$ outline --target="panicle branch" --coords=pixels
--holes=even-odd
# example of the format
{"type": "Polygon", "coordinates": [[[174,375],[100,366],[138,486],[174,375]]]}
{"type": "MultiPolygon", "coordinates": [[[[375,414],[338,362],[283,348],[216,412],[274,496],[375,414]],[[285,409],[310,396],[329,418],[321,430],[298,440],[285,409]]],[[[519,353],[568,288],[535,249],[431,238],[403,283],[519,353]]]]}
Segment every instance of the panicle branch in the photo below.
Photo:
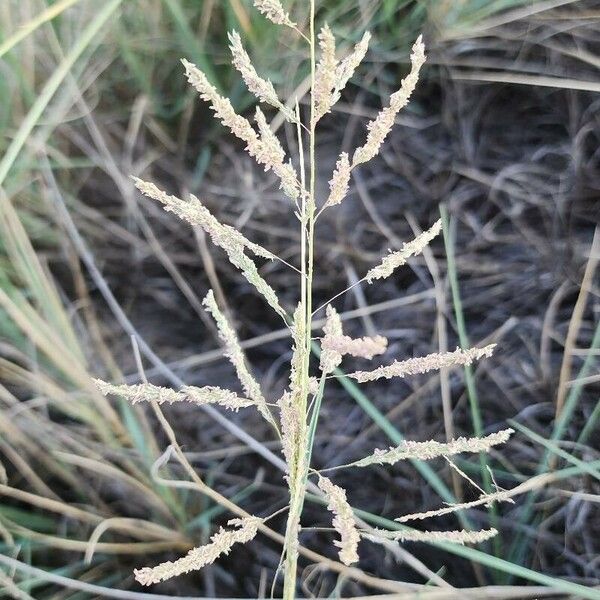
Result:
{"type": "Polygon", "coordinates": [[[458,365],[469,365],[476,360],[486,357],[490,357],[496,344],[492,344],[481,348],[473,348],[465,350],[457,348],[454,352],[440,353],[434,353],[421,357],[412,358],[402,361],[395,361],[391,365],[379,367],[371,371],[359,371],[346,375],[362,383],[383,378],[404,377],[458,365]]]}
{"type": "Polygon", "coordinates": [[[498,531],[493,528],[475,531],[462,530],[448,531],[420,531],[416,530],[392,531],[375,528],[371,534],[362,534],[362,537],[376,543],[381,543],[384,539],[402,542],[412,541],[413,542],[450,542],[462,545],[467,544],[474,544],[483,542],[497,535],[498,531]]]}
{"type": "Polygon", "coordinates": [[[368,271],[365,280],[370,284],[377,279],[384,279],[388,277],[393,273],[395,269],[405,264],[410,257],[420,254],[423,250],[441,231],[441,220],[437,220],[432,227],[419,235],[411,241],[403,244],[400,250],[395,252],[391,252],[383,258],[381,263],[368,271]]]}
{"type": "Polygon", "coordinates": [[[239,380],[246,395],[254,404],[263,417],[269,422],[275,426],[275,422],[257,381],[249,371],[243,351],[239,343],[236,333],[220,310],[217,304],[212,290],[210,290],[204,299],[203,304],[212,316],[217,326],[219,336],[225,348],[226,355],[234,367],[239,380]]]}
{"type": "Polygon", "coordinates": [[[328,501],[328,509],[334,514],[333,525],[335,529],[340,535],[341,539],[333,543],[340,548],[339,557],[344,564],[348,565],[358,562],[359,558],[357,550],[360,539],[360,534],[351,508],[346,497],[346,493],[344,489],[334,484],[327,478],[320,475],[319,477],[318,486],[324,493],[328,501]]]}
{"type": "Polygon", "coordinates": [[[346,152],[342,152],[336,164],[336,168],[330,181],[329,182],[330,194],[322,209],[332,206],[340,204],[347,194],[348,193],[351,171],[351,167],[349,161],[349,157],[346,152]]]}
{"type": "Polygon", "coordinates": [[[239,34],[234,30],[228,34],[232,56],[232,63],[241,75],[249,90],[253,94],[262,102],[269,104],[282,112],[288,121],[296,122],[296,117],[293,112],[282,103],[278,97],[272,82],[259,76],[242,44],[239,34]]]}
{"type": "Polygon", "coordinates": [[[402,460],[412,459],[421,460],[429,460],[440,457],[447,457],[466,452],[470,453],[489,452],[492,447],[507,442],[513,432],[511,428],[482,437],[475,437],[469,438],[461,437],[446,443],[442,443],[431,440],[422,442],[404,440],[397,446],[384,450],[376,449],[373,454],[351,464],[351,466],[364,467],[374,464],[388,464],[392,465],[402,460]]]}
{"type": "Polygon", "coordinates": [[[425,61],[425,48],[420,35],[413,46],[410,58],[411,62],[411,71],[401,83],[401,88],[390,97],[389,106],[380,111],[376,118],[367,124],[368,133],[365,144],[357,149],[354,154],[352,163],[353,167],[368,161],[378,154],[381,146],[394,124],[396,116],[400,110],[406,106],[416,86],[420,70],[425,61]]]}
{"type": "Polygon", "coordinates": [[[197,387],[193,386],[184,386],[178,391],[147,383],[128,385],[114,385],[99,379],[94,379],[94,384],[103,395],[115,394],[124,398],[133,404],[146,401],[155,401],[160,404],[167,403],[187,402],[198,405],[215,404],[234,411],[254,405],[253,401],[245,398],[241,398],[231,391],[212,386],[197,387]]]}
{"type": "Polygon", "coordinates": [[[241,271],[244,276],[257,290],[277,313],[285,319],[285,312],[281,307],[275,292],[260,275],[254,262],[243,252],[246,248],[262,257],[272,259],[277,257],[260,246],[249,241],[239,232],[232,227],[221,224],[195,196],[190,195],[190,200],[186,202],[161,190],[152,183],[146,182],[134,177],[135,185],[143,194],[163,204],[165,210],[174,213],[184,220],[194,225],[202,227],[209,235],[213,243],[225,251],[231,263],[241,271]]]}
{"type": "Polygon", "coordinates": [[[255,517],[240,518],[232,519],[226,523],[231,526],[237,526],[236,530],[226,530],[222,527],[211,538],[210,543],[190,550],[187,555],[174,561],[166,561],[154,567],[148,567],[134,570],[136,580],[143,585],[149,585],[161,582],[176,576],[200,569],[205,566],[211,564],[221,555],[227,555],[234,544],[238,543],[242,544],[251,541],[257,534],[261,520],[255,517]]]}
{"type": "Polygon", "coordinates": [[[255,8],[271,21],[276,24],[283,25],[296,29],[296,24],[292,22],[288,14],[284,9],[279,0],[254,0],[254,4],[255,8]]]}
{"type": "Polygon", "coordinates": [[[322,340],[320,363],[320,368],[323,374],[327,375],[332,372],[340,365],[342,359],[342,355],[338,350],[326,348],[327,340],[343,336],[343,331],[341,319],[335,309],[329,304],[326,309],[326,321],[323,330],[325,334],[322,340]]]}
{"type": "MultiPolygon", "coordinates": [[[[246,143],[246,152],[265,167],[265,172],[271,169],[281,178],[283,173],[289,178],[289,165],[285,168],[282,155],[278,152],[273,153],[270,144],[272,140],[266,140],[258,135],[246,118],[237,114],[233,108],[229,99],[221,96],[216,89],[208,80],[205,74],[192,63],[182,58],[182,64],[184,65],[189,83],[198,91],[202,99],[209,103],[216,116],[224,126],[228,127],[234,135],[246,143]]],[[[299,196],[300,191],[298,183],[294,173],[294,182],[282,178],[281,185],[284,192],[294,200],[299,196]]]]}

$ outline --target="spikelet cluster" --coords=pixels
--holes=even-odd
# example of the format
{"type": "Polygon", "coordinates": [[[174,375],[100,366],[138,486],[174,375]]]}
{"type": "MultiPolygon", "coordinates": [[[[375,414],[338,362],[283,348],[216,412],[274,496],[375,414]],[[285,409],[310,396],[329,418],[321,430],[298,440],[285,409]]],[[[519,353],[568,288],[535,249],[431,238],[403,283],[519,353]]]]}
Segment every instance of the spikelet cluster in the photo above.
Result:
{"type": "Polygon", "coordinates": [[[410,257],[415,256],[423,252],[424,248],[441,232],[441,220],[437,220],[432,227],[419,235],[413,240],[404,244],[399,251],[391,252],[383,258],[381,263],[369,270],[364,279],[370,284],[377,279],[384,279],[388,277],[399,267],[405,264],[410,257]]]}
{"type": "Polygon", "coordinates": [[[332,103],[332,95],[336,80],[336,71],[337,63],[335,55],[336,49],[335,38],[327,23],[321,29],[318,35],[319,45],[321,52],[320,59],[316,66],[315,80],[315,84],[312,91],[315,104],[315,123],[330,110],[332,103]]]}
{"type": "Polygon", "coordinates": [[[273,152],[271,140],[266,140],[256,132],[248,120],[236,113],[229,99],[221,96],[202,71],[189,61],[183,59],[182,63],[185,68],[188,81],[199,93],[202,99],[209,103],[217,118],[237,137],[246,143],[245,148],[249,155],[255,158],[259,164],[263,165],[266,171],[272,170],[280,177],[282,190],[294,200],[299,196],[300,191],[296,176],[290,177],[293,170],[290,165],[286,166],[279,152],[273,152]]]}
{"type": "Polygon", "coordinates": [[[326,309],[326,321],[323,330],[325,334],[322,340],[320,363],[320,368],[323,373],[328,374],[334,371],[340,364],[342,360],[342,354],[336,350],[327,348],[327,340],[334,339],[343,336],[343,331],[341,319],[335,309],[329,304],[326,309]]]}
{"type": "Polygon", "coordinates": [[[409,441],[403,441],[397,446],[384,450],[376,449],[373,454],[351,464],[357,467],[363,467],[374,464],[388,464],[392,465],[402,460],[412,459],[421,460],[429,460],[440,457],[447,457],[462,453],[472,453],[489,452],[492,447],[507,442],[513,432],[511,428],[482,437],[467,438],[461,437],[447,443],[442,443],[431,440],[423,442],[409,441]]]}
{"type": "Polygon", "coordinates": [[[93,379],[94,383],[99,391],[104,395],[114,394],[124,398],[133,404],[146,401],[155,401],[160,404],[166,403],[170,404],[182,402],[187,402],[198,405],[215,404],[234,411],[253,405],[252,401],[238,396],[232,392],[218,387],[210,386],[199,387],[191,386],[184,386],[178,391],[147,383],[128,385],[114,385],[99,379],[93,379]]]}
{"type": "Polygon", "coordinates": [[[259,100],[272,106],[282,111],[288,121],[296,122],[296,118],[293,112],[285,106],[279,99],[272,82],[259,76],[242,44],[239,34],[234,30],[228,34],[233,65],[240,73],[249,91],[255,95],[259,100]]]}
{"type": "Polygon", "coordinates": [[[476,360],[486,357],[490,357],[496,344],[491,344],[482,348],[472,348],[465,350],[457,348],[454,352],[440,353],[434,353],[421,357],[412,358],[402,361],[395,361],[390,365],[380,367],[371,371],[358,371],[347,375],[361,383],[383,378],[404,377],[458,365],[470,365],[476,360]]]}
{"type": "Polygon", "coordinates": [[[285,313],[281,307],[275,292],[260,275],[254,262],[243,252],[247,249],[264,258],[273,259],[274,255],[260,246],[249,241],[240,232],[229,226],[221,224],[195,196],[191,195],[188,202],[184,201],[161,190],[156,185],[134,177],[135,186],[146,196],[162,203],[166,211],[172,212],[184,220],[194,225],[202,227],[209,235],[213,243],[225,251],[230,261],[258,291],[275,311],[285,318],[285,313]]]}
{"type": "Polygon", "coordinates": [[[327,200],[324,205],[323,208],[334,206],[340,204],[347,194],[348,192],[351,173],[351,168],[348,154],[344,152],[341,153],[336,165],[333,175],[329,182],[330,193],[327,200]]]}
{"type": "Polygon", "coordinates": [[[420,70],[425,61],[425,48],[420,35],[413,46],[410,58],[411,62],[411,70],[409,74],[401,83],[401,88],[390,97],[389,106],[380,111],[376,118],[367,125],[368,132],[365,144],[357,149],[354,154],[352,163],[353,167],[368,161],[377,155],[382,144],[394,125],[396,116],[400,110],[406,106],[416,86],[420,70]]]}
{"type": "Polygon", "coordinates": [[[212,290],[210,290],[204,299],[203,304],[214,319],[218,330],[219,336],[225,348],[225,353],[234,367],[239,380],[246,395],[254,404],[263,417],[269,422],[275,425],[274,421],[258,383],[249,371],[244,354],[238,340],[236,333],[220,310],[217,304],[212,290]]]}
{"type": "Polygon", "coordinates": [[[279,0],[254,0],[254,4],[255,8],[271,21],[276,24],[280,25],[284,25],[292,28],[296,28],[296,24],[292,22],[288,14],[284,9],[279,0]]]}
{"type": "Polygon", "coordinates": [[[359,561],[358,550],[358,544],[360,540],[360,534],[351,508],[346,497],[346,493],[344,489],[334,484],[327,478],[321,475],[319,475],[318,485],[325,495],[328,501],[328,509],[334,514],[333,525],[335,529],[339,534],[341,539],[333,543],[340,548],[339,555],[340,559],[344,564],[349,565],[359,561]]]}
{"type": "Polygon", "coordinates": [[[227,524],[238,528],[233,530],[226,530],[221,527],[218,532],[213,535],[209,544],[192,549],[187,555],[174,561],[166,561],[154,567],[148,567],[134,570],[136,580],[141,584],[146,586],[164,581],[176,576],[200,569],[205,566],[213,563],[219,556],[228,554],[234,544],[238,543],[242,544],[250,541],[257,535],[260,519],[253,517],[240,519],[231,519],[227,524]]]}
{"type": "Polygon", "coordinates": [[[352,338],[346,335],[332,336],[324,338],[322,344],[322,348],[328,351],[335,352],[343,356],[348,355],[360,358],[371,359],[375,356],[384,353],[387,348],[388,341],[385,337],[377,335],[372,337],[366,336],[359,338],[352,338]]]}
{"type": "Polygon", "coordinates": [[[494,528],[475,531],[462,530],[452,531],[420,531],[414,530],[392,531],[375,528],[372,533],[367,534],[363,534],[363,537],[376,543],[380,543],[385,539],[390,539],[401,542],[449,542],[462,545],[481,543],[497,535],[498,531],[494,528]]]}

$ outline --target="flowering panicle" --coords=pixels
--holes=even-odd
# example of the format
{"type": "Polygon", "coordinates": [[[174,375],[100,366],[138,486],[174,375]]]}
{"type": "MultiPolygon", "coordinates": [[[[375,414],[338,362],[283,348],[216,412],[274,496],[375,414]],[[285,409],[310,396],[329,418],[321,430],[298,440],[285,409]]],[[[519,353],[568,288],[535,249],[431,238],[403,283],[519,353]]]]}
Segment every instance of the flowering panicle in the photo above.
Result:
{"type": "Polygon", "coordinates": [[[248,399],[240,397],[228,390],[212,386],[197,387],[193,386],[184,386],[178,391],[147,383],[128,385],[119,385],[111,384],[99,379],[93,379],[94,383],[100,392],[104,395],[114,394],[123,397],[133,404],[145,401],[155,401],[160,404],[166,403],[189,402],[197,405],[216,404],[237,412],[241,408],[252,406],[254,402],[248,399]]]}
{"type": "Polygon", "coordinates": [[[361,382],[373,381],[381,378],[404,377],[458,365],[469,365],[476,360],[486,357],[490,357],[496,344],[492,344],[481,348],[473,348],[465,350],[457,348],[454,352],[438,353],[434,353],[421,357],[412,358],[402,361],[395,361],[391,365],[383,366],[371,371],[359,371],[352,373],[347,376],[361,382]]]}
{"type": "Polygon", "coordinates": [[[252,64],[249,56],[242,44],[239,34],[234,30],[228,34],[233,61],[231,62],[240,73],[250,92],[256,96],[259,100],[272,106],[280,110],[289,121],[296,122],[296,115],[280,101],[271,80],[261,78],[252,64]]]}
{"type": "Polygon", "coordinates": [[[362,535],[362,537],[376,543],[382,543],[383,540],[393,540],[401,542],[450,542],[463,545],[470,544],[481,543],[490,539],[498,534],[497,530],[493,528],[475,531],[462,530],[450,531],[422,531],[414,530],[392,531],[375,528],[372,533],[362,535]]]}
{"type": "Polygon", "coordinates": [[[409,74],[401,83],[400,89],[391,95],[389,106],[380,111],[376,118],[367,124],[368,133],[365,144],[357,149],[354,154],[352,163],[353,167],[368,161],[377,155],[381,146],[394,124],[396,116],[400,110],[406,106],[416,86],[420,69],[425,61],[425,48],[420,35],[412,47],[411,60],[411,70],[409,74]]]}
{"type": "Polygon", "coordinates": [[[404,440],[397,446],[384,450],[376,449],[373,454],[353,463],[352,466],[363,467],[373,464],[388,464],[392,465],[402,460],[412,459],[421,460],[428,460],[440,457],[447,457],[466,452],[471,453],[489,452],[492,447],[507,442],[514,430],[506,429],[481,438],[477,437],[469,438],[461,437],[446,443],[442,443],[431,440],[422,442],[404,440]]]}
{"type": "Polygon", "coordinates": [[[340,204],[347,194],[348,193],[351,170],[348,153],[342,152],[338,160],[332,177],[329,182],[330,193],[328,198],[323,207],[324,208],[340,204]]]}
{"type": "Polygon", "coordinates": [[[405,264],[410,257],[420,254],[423,250],[441,231],[441,220],[437,220],[431,228],[423,232],[410,242],[404,243],[400,250],[395,252],[391,252],[383,258],[381,263],[368,271],[365,280],[370,284],[377,279],[384,279],[388,277],[399,267],[405,264]]]}
{"type": "Polygon", "coordinates": [[[273,418],[258,383],[249,371],[243,352],[235,332],[219,308],[215,300],[214,295],[211,289],[204,299],[203,304],[212,316],[216,323],[220,338],[225,348],[226,354],[235,369],[239,380],[246,395],[254,404],[263,417],[275,426],[273,418]]]}
{"type": "Polygon", "coordinates": [[[143,585],[149,585],[161,582],[176,576],[200,569],[205,566],[211,564],[221,555],[228,555],[233,545],[237,543],[242,544],[249,542],[257,535],[259,525],[261,520],[255,517],[240,518],[232,519],[226,523],[231,526],[237,526],[236,530],[226,530],[222,527],[210,539],[210,543],[190,550],[187,555],[174,561],[166,561],[154,567],[148,567],[134,570],[136,580],[143,585]]]}
{"type": "Polygon", "coordinates": [[[321,475],[319,477],[318,486],[324,493],[328,501],[328,509],[334,514],[333,525],[335,529],[340,535],[341,539],[333,543],[340,548],[339,557],[344,564],[348,565],[358,562],[359,558],[357,550],[360,536],[354,516],[346,497],[346,493],[344,489],[334,484],[327,478],[321,475]]]}
{"type": "Polygon", "coordinates": [[[285,312],[281,307],[275,292],[260,275],[254,262],[243,252],[247,248],[259,256],[272,259],[274,255],[258,245],[248,241],[241,233],[229,226],[221,224],[195,196],[190,195],[190,200],[186,202],[161,190],[153,184],[134,177],[135,185],[143,194],[162,203],[166,211],[172,212],[192,224],[202,227],[209,235],[214,244],[225,251],[231,263],[241,271],[244,276],[258,291],[278,314],[285,318],[285,312]]]}
{"type": "Polygon", "coordinates": [[[256,9],[275,24],[283,25],[296,29],[296,24],[290,20],[289,13],[286,13],[279,0],[254,0],[254,5],[256,9]]]}

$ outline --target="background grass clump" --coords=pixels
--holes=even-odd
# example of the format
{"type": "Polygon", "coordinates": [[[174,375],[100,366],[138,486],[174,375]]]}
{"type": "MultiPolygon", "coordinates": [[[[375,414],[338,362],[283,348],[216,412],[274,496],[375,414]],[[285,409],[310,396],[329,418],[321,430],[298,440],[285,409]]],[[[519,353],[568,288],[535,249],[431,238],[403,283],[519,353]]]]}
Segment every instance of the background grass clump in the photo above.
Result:
{"type": "MultiPolygon", "coordinates": [[[[207,496],[157,483],[150,468],[168,443],[152,415],[118,402],[103,402],[90,385],[90,374],[139,381],[129,335],[143,339],[165,364],[147,368],[148,377],[172,386],[172,376],[194,385],[234,379],[200,303],[208,288],[223,289],[248,355],[274,392],[282,386],[288,341],[232,270],[218,262],[201,234],[185,230],[135,194],[129,176],[150,167],[169,188],[201,194],[213,212],[287,259],[297,245],[293,225],[268,177],[257,170],[194,100],[177,65],[182,55],[197,63],[234,100],[237,111],[251,110],[251,100],[227,65],[226,30],[241,31],[256,63],[286,95],[305,83],[296,47],[261,19],[253,18],[248,2],[75,2],[6,2],[0,6],[2,75],[0,195],[0,440],[2,589],[43,599],[76,593],[76,584],[86,582],[116,590],[135,589],[130,570],[144,557],[173,558],[209,536],[230,516],[207,496]],[[90,561],[90,538],[98,534],[90,561]]],[[[425,31],[431,54],[424,81],[380,158],[355,180],[355,193],[326,225],[327,232],[316,259],[323,269],[314,291],[323,301],[358,278],[382,253],[415,236],[418,224],[434,222],[441,201],[447,208],[446,248],[440,241],[412,268],[378,289],[348,295],[343,311],[349,331],[384,334],[397,355],[408,357],[459,345],[465,334],[473,345],[495,340],[503,352],[469,374],[436,375],[400,385],[373,384],[367,398],[346,381],[322,412],[314,457],[323,466],[347,462],[402,439],[443,439],[448,431],[472,436],[478,417],[485,432],[509,421],[518,433],[494,463],[499,485],[511,488],[540,474],[545,483],[500,512],[501,543],[474,550],[409,545],[404,549],[444,580],[458,587],[517,586],[523,595],[568,594],[560,582],[576,582],[597,594],[598,399],[598,248],[592,244],[598,221],[598,78],[594,47],[599,22],[593,2],[352,2],[328,1],[321,16],[350,45],[366,27],[375,33],[368,64],[341,102],[324,137],[333,148],[319,185],[325,186],[340,145],[348,149],[406,70],[407,49],[418,31],[425,31]]],[[[265,461],[210,418],[173,407],[168,414],[205,483],[252,513],[275,508],[286,490],[265,461]]],[[[436,463],[418,479],[409,468],[374,472],[344,482],[352,504],[389,517],[439,505],[439,491],[461,492],[448,466],[436,463]]],[[[262,570],[276,567],[279,546],[261,540],[201,575],[163,588],[165,594],[259,596],[262,570]]],[[[385,587],[384,580],[425,583],[408,563],[375,548],[359,565],[385,587]]],[[[335,573],[306,570],[306,593],[371,594],[368,585],[338,580],[335,573]]],[[[290,284],[285,270],[267,273],[284,298],[290,284]]],[[[266,440],[263,423],[232,421],[266,440]]],[[[306,542],[328,554],[328,540],[315,532],[306,542]]],[[[478,459],[458,464],[468,474],[479,474],[478,459]]],[[[486,509],[471,517],[481,528],[489,523],[486,509]]],[[[439,527],[457,528],[450,518],[439,527]]]]}

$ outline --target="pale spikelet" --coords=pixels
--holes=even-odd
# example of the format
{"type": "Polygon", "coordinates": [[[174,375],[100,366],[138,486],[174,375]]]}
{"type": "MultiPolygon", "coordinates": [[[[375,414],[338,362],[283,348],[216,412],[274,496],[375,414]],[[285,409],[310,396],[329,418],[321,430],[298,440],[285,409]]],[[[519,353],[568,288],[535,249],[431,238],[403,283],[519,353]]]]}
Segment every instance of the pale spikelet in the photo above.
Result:
{"type": "Polygon", "coordinates": [[[367,124],[368,133],[365,144],[356,150],[353,157],[352,166],[366,162],[377,155],[381,146],[394,124],[397,113],[406,106],[416,86],[420,70],[425,60],[425,48],[420,35],[413,46],[410,58],[411,62],[411,71],[401,83],[401,88],[390,96],[389,106],[380,111],[376,118],[367,124]]]}
{"type": "Polygon", "coordinates": [[[229,99],[222,97],[208,80],[203,72],[187,60],[181,59],[186,71],[188,80],[200,94],[201,98],[209,102],[217,117],[235,135],[246,143],[245,148],[249,155],[253,157],[268,170],[273,169],[282,180],[282,187],[285,193],[293,199],[297,198],[299,194],[297,182],[291,185],[288,179],[290,175],[290,168],[283,163],[281,155],[277,152],[273,153],[273,148],[265,145],[265,140],[261,139],[246,118],[237,114],[233,108],[229,99]]]}
{"type": "Polygon", "coordinates": [[[254,0],[254,5],[256,9],[275,24],[284,25],[296,29],[296,24],[290,20],[289,13],[286,13],[279,0],[254,0]]]}
{"type": "Polygon", "coordinates": [[[257,161],[265,166],[265,171],[272,169],[280,179],[280,185],[285,194],[294,200],[299,196],[299,185],[296,173],[292,165],[285,162],[285,153],[278,139],[273,132],[260,108],[256,107],[255,117],[259,128],[260,136],[262,147],[260,152],[257,156],[257,161]]]}
{"type": "Polygon", "coordinates": [[[258,383],[249,371],[244,354],[234,330],[218,307],[211,289],[204,299],[203,304],[210,313],[215,321],[218,330],[219,336],[225,348],[225,353],[234,367],[245,394],[254,404],[263,417],[274,425],[274,421],[258,383]]]}
{"type": "Polygon", "coordinates": [[[326,349],[327,339],[336,338],[343,336],[342,322],[336,310],[329,304],[326,309],[326,322],[323,328],[325,335],[322,340],[320,363],[320,369],[324,374],[328,374],[334,371],[340,365],[342,358],[342,354],[336,350],[332,349],[326,349]]]}
{"type": "Polygon", "coordinates": [[[143,181],[137,178],[133,178],[136,186],[143,194],[162,203],[166,211],[172,212],[188,222],[201,227],[209,234],[213,243],[225,251],[231,263],[241,271],[244,276],[257,290],[274,310],[285,319],[285,312],[281,307],[275,292],[260,275],[255,264],[244,252],[246,248],[259,255],[266,258],[275,258],[273,254],[256,244],[249,241],[239,232],[232,227],[221,224],[195,196],[190,195],[190,200],[186,202],[174,196],[169,195],[151,183],[143,181]]]}
{"type": "Polygon", "coordinates": [[[405,264],[410,257],[420,254],[423,250],[441,231],[441,220],[437,220],[431,228],[421,233],[411,241],[403,244],[400,250],[392,252],[383,258],[381,263],[369,270],[364,279],[370,284],[377,279],[383,279],[388,277],[393,273],[395,269],[405,264]]]}
{"type": "Polygon", "coordinates": [[[445,515],[483,505],[490,507],[495,502],[505,502],[514,503],[511,497],[512,493],[511,490],[502,490],[488,494],[483,494],[476,500],[458,504],[450,504],[442,508],[419,513],[410,514],[399,517],[393,520],[402,523],[417,520],[422,520],[433,517],[445,515]]]}
{"type": "Polygon", "coordinates": [[[420,531],[416,530],[396,531],[391,531],[375,528],[372,533],[366,534],[362,534],[362,537],[376,543],[381,543],[385,540],[393,540],[401,542],[450,542],[461,545],[481,543],[492,538],[498,534],[497,530],[493,528],[475,531],[460,530],[448,531],[420,531]]]}
{"type": "Polygon", "coordinates": [[[496,344],[492,344],[481,348],[473,348],[465,350],[457,348],[454,352],[440,353],[433,353],[425,356],[408,359],[404,361],[395,361],[391,365],[383,366],[371,371],[359,371],[352,373],[347,376],[361,382],[373,381],[381,378],[404,377],[458,365],[469,365],[476,360],[486,357],[490,357],[496,344]]]}
{"type": "Polygon", "coordinates": [[[251,400],[239,397],[233,392],[218,387],[210,386],[197,387],[193,386],[184,386],[178,391],[147,383],[128,385],[119,385],[111,384],[99,379],[92,380],[99,391],[104,395],[114,394],[123,397],[133,404],[146,401],[155,401],[161,404],[166,403],[189,402],[197,405],[216,404],[234,411],[254,404],[251,400]]]}
{"type": "Polygon", "coordinates": [[[470,453],[489,452],[492,447],[505,443],[513,432],[513,429],[506,429],[486,436],[469,438],[461,437],[447,443],[442,443],[430,440],[425,442],[403,441],[396,447],[392,447],[387,450],[376,449],[373,454],[353,463],[352,466],[363,467],[373,464],[388,464],[393,465],[399,461],[408,459],[429,460],[443,456],[447,457],[462,453],[470,453]]]}
{"type": "Polygon", "coordinates": [[[241,249],[246,248],[256,255],[271,260],[277,259],[275,255],[261,246],[250,241],[236,229],[228,225],[220,223],[201,202],[196,196],[190,194],[190,200],[186,201],[162,191],[153,183],[144,181],[136,177],[131,177],[140,192],[150,198],[161,202],[167,212],[172,212],[192,225],[201,227],[208,233],[215,244],[223,248],[237,246],[241,249]]]}
{"type": "Polygon", "coordinates": [[[227,555],[234,544],[243,544],[249,542],[257,535],[260,519],[253,517],[239,519],[231,519],[227,524],[238,528],[233,530],[226,530],[221,527],[210,539],[210,543],[190,550],[187,555],[174,561],[164,562],[154,567],[148,567],[134,570],[135,579],[141,584],[146,586],[164,581],[176,576],[200,569],[205,566],[211,564],[221,555],[227,555]]]}
{"type": "Polygon", "coordinates": [[[242,44],[239,34],[234,30],[228,34],[233,61],[231,62],[240,73],[249,91],[255,95],[259,100],[272,106],[280,110],[289,121],[295,122],[296,118],[293,112],[284,105],[279,99],[271,81],[260,77],[253,65],[248,54],[242,44]]]}
{"type": "Polygon", "coordinates": [[[323,208],[340,204],[348,192],[351,170],[348,154],[344,152],[341,153],[336,165],[333,175],[329,182],[330,194],[323,208]]]}
{"type": "Polygon", "coordinates": [[[315,123],[330,110],[333,103],[333,92],[336,81],[336,72],[337,62],[335,56],[336,49],[334,36],[327,24],[325,24],[318,35],[319,44],[321,51],[320,59],[316,67],[315,80],[315,84],[313,90],[313,95],[315,103],[315,112],[314,121],[315,123]]]}
{"type": "Polygon", "coordinates": [[[336,352],[342,355],[349,355],[370,360],[375,356],[384,353],[387,348],[388,341],[384,336],[364,337],[355,339],[345,335],[339,336],[330,336],[323,339],[322,344],[322,348],[328,351],[336,352]]]}
{"type": "Polygon", "coordinates": [[[358,551],[358,544],[360,540],[360,536],[354,516],[346,497],[346,493],[344,489],[334,484],[327,478],[320,475],[318,483],[319,488],[323,491],[328,501],[328,509],[335,515],[333,521],[333,526],[340,535],[341,539],[333,543],[340,548],[339,556],[341,561],[347,565],[353,564],[359,560],[358,551]]]}
{"type": "Polygon", "coordinates": [[[332,94],[330,107],[336,103],[340,99],[340,94],[364,58],[366,54],[371,36],[370,32],[365,32],[362,38],[355,46],[352,53],[345,58],[337,65],[335,73],[335,82],[332,94]]]}

